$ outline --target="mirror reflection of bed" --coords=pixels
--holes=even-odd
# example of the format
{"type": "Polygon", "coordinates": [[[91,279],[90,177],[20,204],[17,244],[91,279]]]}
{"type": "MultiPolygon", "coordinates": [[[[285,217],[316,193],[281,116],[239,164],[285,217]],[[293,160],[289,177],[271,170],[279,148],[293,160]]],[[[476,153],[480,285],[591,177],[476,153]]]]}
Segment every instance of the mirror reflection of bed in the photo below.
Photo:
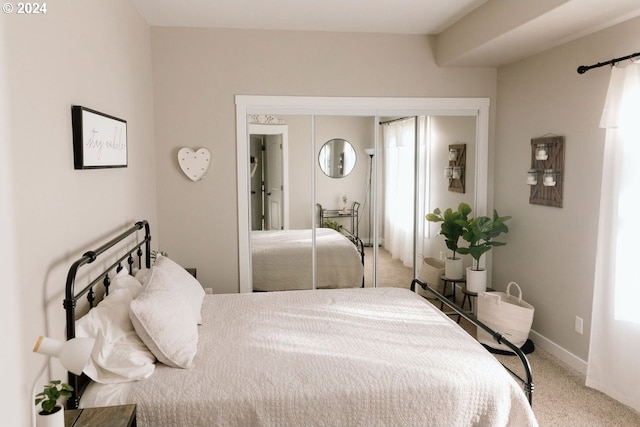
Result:
{"type": "Polygon", "coordinates": [[[274,230],[252,231],[251,239],[252,251],[253,291],[273,291],[309,289],[315,268],[316,289],[361,287],[363,283],[363,259],[360,252],[363,248],[361,244],[354,242],[342,233],[332,228],[318,228],[314,230],[274,230]],[[316,261],[314,265],[310,262],[314,254],[316,261]],[[311,251],[315,243],[315,252],[311,251]]]}
{"type": "MultiPolygon", "coordinates": [[[[294,140],[290,149],[288,134],[290,126],[281,119],[270,116],[259,116],[258,123],[251,124],[249,141],[250,165],[251,240],[253,291],[299,290],[312,288],[312,277],[316,277],[316,288],[337,288],[363,286],[363,275],[362,244],[356,236],[346,230],[318,228],[313,235],[312,221],[304,219],[302,202],[305,196],[290,197],[294,194],[305,194],[299,178],[305,178],[297,171],[300,164],[300,139],[294,128],[294,140]],[[290,169],[294,171],[292,181],[288,179],[290,169]],[[292,161],[288,161],[290,150],[293,154],[292,161]],[[313,253],[317,262],[312,265],[313,253]]],[[[324,155],[322,164],[332,177],[344,177],[349,175],[355,164],[355,152],[348,141],[337,139],[326,144],[321,151],[324,155]]]]}
{"type": "MultiPolygon", "coordinates": [[[[364,123],[355,123],[350,120],[340,120],[348,130],[343,134],[339,126],[322,126],[328,133],[323,137],[323,130],[318,131],[318,149],[313,153],[316,172],[317,203],[314,203],[310,190],[312,177],[309,165],[305,160],[312,156],[311,141],[311,116],[277,116],[277,126],[254,122],[250,126],[250,145],[251,161],[269,151],[268,147],[259,148],[257,141],[275,137],[267,133],[282,132],[282,162],[283,174],[282,189],[285,208],[282,225],[279,229],[266,220],[266,216],[257,219],[255,204],[263,205],[270,192],[266,183],[268,168],[264,160],[265,168],[257,167],[251,177],[251,199],[252,229],[251,233],[252,279],[254,291],[308,289],[312,287],[312,277],[316,278],[316,288],[359,287],[363,285],[363,246],[356,223],[360,221],[358,210],[353,208],[360,205],[355,196],[361,192],[360,183],[364,178],[363,171],[358,168],[358,155],[351,141],[336,135],[354,135],[362,141],[364,123]],[[322,218],[321,210],[340,213],[322,218]],[[315,242],[315,274],[312,263],[312,247],[315,242]],[[316,234],[312,234],[315,226],[316,234]]],[[[370,117],[366,124],[373,123],[370,117]]]]}

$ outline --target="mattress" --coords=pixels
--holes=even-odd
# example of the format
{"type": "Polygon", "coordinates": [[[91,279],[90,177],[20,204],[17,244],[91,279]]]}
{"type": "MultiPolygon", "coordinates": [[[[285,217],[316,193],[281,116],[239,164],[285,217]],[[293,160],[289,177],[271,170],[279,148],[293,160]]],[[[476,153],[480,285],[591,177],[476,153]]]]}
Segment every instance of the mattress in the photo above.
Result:
{"type": "Polygon", "coordinates": [[[158,363],[154,374],[148,379],[117,386],[92,384],[82,398],[81,405],[87,407],[123,403],[136,403],[139,427],[284,426],[519,426],[538,425],[522,390],[496,359],[468,334],[423,298],[408,290],[396,288],[369,288],[218,295],[207,295],[203,305],[203,323],[199,328],[199,342],[194,369],[171,368],[158,363]]]}
{"type": "MultiPolygon", "coordinates": [[[[312,229],[299,230],[252,231],[251,236],[253,278],[252,282],[254,291],[300,290],[311,288],[312,266],[312,229]]],[[[317,228],[316,233],[316,288],[334,288],[357,287],[362,286],[363,272],[362,258],[355,245],[341,233],[329,228],[317,228]]]]}

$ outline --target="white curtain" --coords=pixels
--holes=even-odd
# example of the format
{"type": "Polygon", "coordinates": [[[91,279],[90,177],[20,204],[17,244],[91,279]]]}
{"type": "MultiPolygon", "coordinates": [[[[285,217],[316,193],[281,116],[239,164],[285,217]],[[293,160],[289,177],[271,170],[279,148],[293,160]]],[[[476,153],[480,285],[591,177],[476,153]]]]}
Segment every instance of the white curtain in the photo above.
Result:
{"type": "Polygon", "coordinates": [[[607,128],[606,134],[601,195],[590,345],[586,383],[640,412],[640,394],[637,389],[640,382],[640,368],[637,361],[640,355],[640,271],[637,267],[638,247],[640,236],[638,217],[640,210],[640,64],[630,64],[623,68],[613,67],[600,127],[607,128]]]}
{"type": "MultiPolygon", "coordinates": [[[[413,267],[414,257],[413,247],[414,225],[413,226],[415,208],[414,201],[414,189],[415,185],[414,170],[414,155],[416,144],[416,118],[401,120],[384,125],[382,129],[384,150],[384,248],[391,252],[392,258],[401,260],[406,267],[413,267]]],[[[427,117],[418,117],[418,158],[422,159],[426,150],[426,131],[427,117]]]]}

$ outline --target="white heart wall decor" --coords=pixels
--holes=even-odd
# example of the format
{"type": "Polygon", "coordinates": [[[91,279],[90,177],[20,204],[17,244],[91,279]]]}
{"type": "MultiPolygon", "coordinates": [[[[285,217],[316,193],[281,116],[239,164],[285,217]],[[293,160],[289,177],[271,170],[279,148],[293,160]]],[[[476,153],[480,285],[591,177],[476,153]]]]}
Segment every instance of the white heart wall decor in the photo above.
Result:
{"type": "Polygon", "coordinates": [[[205,148],[201,148],[196,151],[187,147],[182,147],[178,153],[178,161],[181,168],[187,177],[193,181],[198,181],[202,179],[209,167],[211,160],[211,155],[209,150],[205,148]]]}

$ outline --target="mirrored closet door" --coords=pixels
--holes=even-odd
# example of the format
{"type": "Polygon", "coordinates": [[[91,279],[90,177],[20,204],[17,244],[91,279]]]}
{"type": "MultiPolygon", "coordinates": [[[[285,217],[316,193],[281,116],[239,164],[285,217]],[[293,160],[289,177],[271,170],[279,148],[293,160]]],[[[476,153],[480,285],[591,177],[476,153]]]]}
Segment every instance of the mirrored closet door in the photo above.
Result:
{"type": "MultiPolygon", "coordinates": [[[[343,279],[329,276],[326,280],[319,257],[326,255],[320,241],[332,229],[356,236],[365,251],[364,286],[408,286],[412,278],[417,276],[423,256],[437,256],[446,249],[442,240],[423,218],[426,212],[465,201],[481,214],[486,212],[488,99],[440,99],[316,98],[239,96],[237,100],[238,146],[238,186],[240,291],[271,290],[267,284],[282,282],[284,277],[270,277],[259,269],[266,262],[278,267],[278,261],[259,259],[268,250],[255,236],[279,229],[298,235],[297,242],[310,241],[311,247],[306,252],[290,247],[289,257],[299,257],[298,272],[303,279],[295,289],[319,288],[343,279]],[[283,136],[281,203],[264,203],[271,196],[265,172],[259,165],[266,162],[268,148],[255,149],[257,139],[264,141],[276,127],[283,136]],[[464,146],[466,156],[464,190],[451,187],[452,178],[445,175],[449,166],[450,149],[453,145],[464,146]],[[280,205],[268,214],[281,218],[281,223],[265,220],[264,209],[280,205]],[[257,220],[254,212],[256,203],[263,209],[262,217],[257,220]],[[257,174],[261,184],[255,185],[257,174]]],[[[345,272],[349,269],[342,265],[333,272],[345,272]]]]}

